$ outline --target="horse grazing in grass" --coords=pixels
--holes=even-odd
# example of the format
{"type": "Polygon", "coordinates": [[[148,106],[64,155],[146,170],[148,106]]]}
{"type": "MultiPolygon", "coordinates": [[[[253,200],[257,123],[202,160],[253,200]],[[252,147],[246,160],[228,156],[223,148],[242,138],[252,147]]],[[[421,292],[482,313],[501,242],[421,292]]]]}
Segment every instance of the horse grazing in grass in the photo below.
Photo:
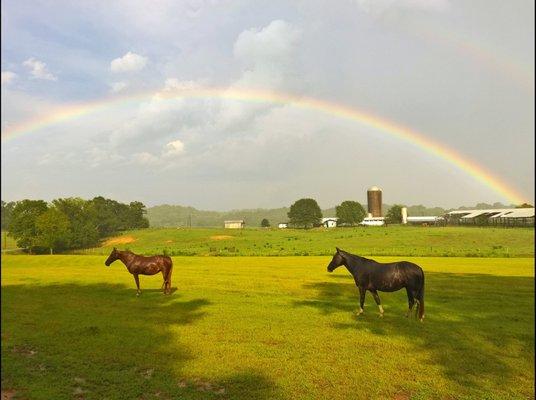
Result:
{"type": "Polygon", "coordinates": [[[331,272],[339,266],[344,265],[352,275],[360,294],[360,308],[357,315],[364,313],[363,307],[365,299],[365,295],[367,290],[371,292],[378,307],[380,312],[380,317],[383,317],[384,311],[377,291],[391,292],[406,288],[409,306],[409,309],[406,316],[409,317],[415,302],[417,306],[414,313],[422,322],[424,318],[424,272],[419,266],[410,262],[404,261],[389,263],[379,263],[373,260],[351,254],[336,247],[336,252],[327,268],[328,272],[331,272]]]}
{"type": "Polygon", "coordinates": [[[167,256],[155,256],[147,257],[135,254],[129,251],[120,251],[114,248],[105,262],[105,266],[109,266],[115,261],[119,259],[126,266],[128,270],[134,277],[137,287],[136,295],[139,296],[141,293],[138,275],[154,275],[161,271],[162,273],[164,281],[162,287],[164,294],[171,294],[171,278],[173,266],[171,258],[167,256]]]}

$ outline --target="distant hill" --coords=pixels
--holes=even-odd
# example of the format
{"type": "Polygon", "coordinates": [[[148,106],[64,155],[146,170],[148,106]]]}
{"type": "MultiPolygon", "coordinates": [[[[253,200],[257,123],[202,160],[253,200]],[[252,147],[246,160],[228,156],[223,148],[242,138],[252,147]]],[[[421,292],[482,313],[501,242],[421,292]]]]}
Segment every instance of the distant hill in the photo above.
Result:
{"type": "MultiPolygon", "coordinates": [[[[271,209],[249,209],[225,211],[221,212],[217,211],[198,210],[198,209],[191,207],[176,205],[159,205],[147,209],[147,215],[151,227],[222,227],[225,220],[244,219],[247,227],[259,227],[263,218],[267,218],[272,226],[277,226],[278,223],[288,221],[287,214],[290,208],[286,207],[271,209]]],[[[455,209],[444,209],[440,207],[426,207],[422,205],[413,205],[408,207],[408,215],[413,216],[439,216],[455,209]]],[[[484,203],[480,203],[472,207],[461,207],[457,209],[481,209],[504,208],[512,207],[497,202],[492,205],[484,203]]],[[[334,217],[336,214],[335,207],[322,210],[323,217],[334,217]]],[[[391,206],[383,203],[382,208],[384,215],[391,206]]],[[[363,205],[366,210],[366,204],[363,205]]]]}
{"type": "Polygon", "coordinates": [[[234,210],[222,212],[214,211],[199,210],[192,207],[186,207],[178,205],[162,205],[158,206],[147,208],[147,216],[152,227],[184,227],[188,226],[197,227],[222,227],[225,220],[233,220],[240,219],[245,220],[246,226],[251,227],[259,227],[263,218],[268,219],[271,225],[274,226],[281,222],[285,222],[288,220],[287,215],[289,208],[264,209],[256,209],[234,210]]]}

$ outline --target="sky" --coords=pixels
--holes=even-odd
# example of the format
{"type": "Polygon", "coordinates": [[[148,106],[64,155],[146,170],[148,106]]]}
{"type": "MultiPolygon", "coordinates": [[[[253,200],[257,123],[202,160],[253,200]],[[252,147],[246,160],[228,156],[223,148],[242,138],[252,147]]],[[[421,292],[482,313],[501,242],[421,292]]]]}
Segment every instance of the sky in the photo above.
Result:
{"type": "Polygon", "coordinates": [[[78,197],[89,198],[100,195],[125,202],[139,200],[148,205],[177,204],[215,210],[288,206],[301,197],[313,197],[325,209],[346,200],[365,201],[367,187],[380,186],[384,203],[452,207],[480,203],[534,201],[534,1],[376,0],[297,1],[142,0],[46,1],[6,0],[1,2],[2,199],[78,197]],[[331,111],[340,106],[414,132],[441,151],[430,152],[409,137],[399,136],[359,118],[346,118],[331,111]],[[444,148],[492,178],[486,182],[448,157],[443,157],[444,148]],[[304,107],[311,98],[330,107],[304,107]]]}

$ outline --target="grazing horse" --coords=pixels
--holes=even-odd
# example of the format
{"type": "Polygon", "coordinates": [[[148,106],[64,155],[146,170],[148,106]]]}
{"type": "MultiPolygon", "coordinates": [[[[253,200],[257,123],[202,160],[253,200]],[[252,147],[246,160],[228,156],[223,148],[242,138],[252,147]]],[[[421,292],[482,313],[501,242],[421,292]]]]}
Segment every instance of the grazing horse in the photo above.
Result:
{"type": "Polygon", "coordinates": [[[363,307],[365,299],[365,295],[367,290],[371,292],[378,307],[380,312],[380,317],[383,317],[384,311],[377,291],[391,292],[406,288],[409,306],[410,307],[406,315],[408,318],[415,303],[417,303],[415,314],[422,322],[424,318],[424,272],[419,266],[410,262],[404,261],[389,263],[379,263],[373,260],[351,254],[336,247],[336,252],[327,268],[328,272],[331,272],[339,266],[344,265],[352,275],[360,294],[360,308],[357,315],[364,313],[363,307]]]}
{"type": "Polygon", "coordinates": [[[128,270],[134,277],[137,287],[136,297],[141,294],[138,275],[154,275],[161,271],[162,273],[164,281],[162,287],[164,294],[171,294],[171,276],[173,267],[171,258],[167,256],[155,256],[147,257],[135,254],[129,251],[119,251],[115,247],[105,262],[105,266],[109,266],[115,261],[119,259],[126,266],[128,270]]]}

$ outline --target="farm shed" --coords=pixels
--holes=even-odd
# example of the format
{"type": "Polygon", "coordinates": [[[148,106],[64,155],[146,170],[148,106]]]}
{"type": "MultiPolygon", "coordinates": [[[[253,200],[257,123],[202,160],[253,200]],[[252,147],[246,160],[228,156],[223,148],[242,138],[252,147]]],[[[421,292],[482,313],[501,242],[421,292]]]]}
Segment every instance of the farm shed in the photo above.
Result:
{"type": "Polygon", "coordinates": [[[337,226],[337,222],[338,218],[334,217],[330,217],[326,218],[322,218],[322,223],[321,221],[322,226],[326,227],[327,228],[333,228],[337,226]]]}
{"type": "Polygon", "coordinates": [[[472,210],[457,210],[449,212],[446,216],[449,223],[456,223],[466,225],[486,225],[509,226],[533,226],[535,213],[534,208],[510,208],[506,209],[494,209],[472,210]]]}
{"type": "Polygon", "coordinates": [[[278,228],[283,229],[288,228],[288,223],[279,223],[278,226],[278,228]]]}
{"type": "Polygon", "coordinates": [[[244,220],[227,220],[229,221],[224,221],[224,227],[227,229],[240,229],[244,228],[245,224],[244,220]]]}
{"type": "Polygon", "coordinates": [[[406,218],[407,224],[418,225],[436,225],[445,224],[445,218],[440,216],[409,216],[406,218]]]}

